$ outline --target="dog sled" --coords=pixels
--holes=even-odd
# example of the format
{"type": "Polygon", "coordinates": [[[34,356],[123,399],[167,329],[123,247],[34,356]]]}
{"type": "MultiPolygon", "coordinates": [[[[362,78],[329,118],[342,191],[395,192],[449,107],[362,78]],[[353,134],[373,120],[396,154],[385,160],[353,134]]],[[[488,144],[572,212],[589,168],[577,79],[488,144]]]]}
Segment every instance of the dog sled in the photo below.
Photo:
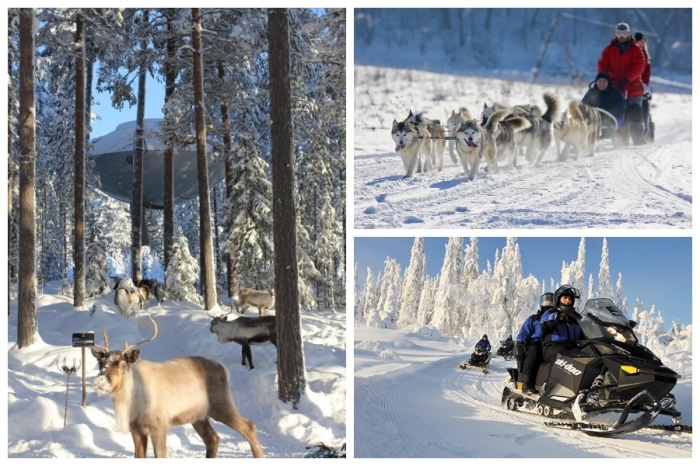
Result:
{"type": "MultiPolygon", "coordinates": [[[[592,107],[601,115],[601,128],[600,139],[611,139],[615,148],[625,145],[626,133],[629,129],[624,126],[624,117],[619,120],[607,110],[599,107],[592,107]]],[[[653,142],[655,135],[655,124],[652,119],[649,109],[649,101],[651,97],[648,93],[643,102],[643,113],[644,117],[643,124],[643,135],[646,142],[653,142]]]]}

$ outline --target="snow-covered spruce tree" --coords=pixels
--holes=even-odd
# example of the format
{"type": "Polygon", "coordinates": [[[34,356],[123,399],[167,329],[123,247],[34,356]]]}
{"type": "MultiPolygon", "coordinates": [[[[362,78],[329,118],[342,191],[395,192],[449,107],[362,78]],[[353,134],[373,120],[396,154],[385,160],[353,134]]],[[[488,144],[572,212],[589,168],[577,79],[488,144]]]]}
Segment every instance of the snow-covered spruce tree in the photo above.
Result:
{"type": "Polygon", "coordinates": [[[362,306],[361,300],[362,298],[359,286],[358,277],[358,272],[359,264],[355,262],[353,269],[353,279],[354,289],[353,291],[354,301],[353,305],[355,314],[357,315],[358,310],[361,309],[361,304],[362,306]]]}
{"type": "Polygon", "coordinates": [[[616,285],[616,293],[614,301],[615,305],[627,315],[629,315],[628,308],[627,298],[623,297],[622,273],[618,273],[618,279],[616,285]]]}
{"type": "Polygon", "coordinates": [[[358,322],[366,321],[369,314],[370,309],[376,308],[376,303],[378,299],[376,295],[375,285],[371,268],[367,267],[367,272],[365,284],[361,293],[361,297],[359,302],[359,306],[355,309],[355,321],[358,322]]]}
{"type": "Polygon", "coordinates": [[[345,234],[343,226],[345,222],[345,99],[343,66],[339,71],[337,60],[345,55],[345,12],[340,10],[329,10],[323,15],[317,15],[309,10],[295,8],[290,15],[291,29],[295,32],[291,38],[292,66],[292,88],[295,106],[293,117],[300,141],[296,155],[297,173],[305,173],[297,179],[299,198],[299,214],[311,240],[314,262],[320,273],[316,286],[320,306],[330,308],[332,303],[344,301],[345,287],[345,234]]]}
{"type": "Polygon", "coordinates": [[[316,267],[312,258],[309,254],[310,248],[310,240],[306,228],[302,225],[300,217],[298,215],[296,220],[297,234],[297,263],[299,277],[298,282],[300,308],[312,311],[318,310],[318,302],[316,297],[315,286],[320,279],[320,274],[316,267]]]}
{"type": "Polygon", "coordinates": [[[88,224],[88,234],[86,244],[86,268],[85,272],[86,290],[87,297],[91,298],[102,295],[110,290],[110,286],[108,273],[107,254],[106,246],[101,235],[99,235],[95,227],[88,224]]]}
{"type": "Polygon", "coordinates": [[[465,249],[464,262],[464,271],[462,276],[464,288],[469,288],[470,283],[479,276],[479,270],[478,259],[479,255],[478,246],[478,238],[472,237],[465,249]]]}
{"type": "Polygon", "coordinates": [[[380,318],[384,323],[386,328],[396,328],[397,324],[399,309],[399,299],[401,292],[401,270],[400,266],[396,260],[388,257],[385,261],[385,267],[380,286],[379,302],[377,308],[380,314],[380,318]]]}
{"type": "Polygon", "coordinates": [[[446,250],[436,292],[435,307],[430,324],[443,335],[453,335],[462,324],[457,316],[464,307],[463,293],[464,289],[461,284],[461,275],[463,270],[462,259],[462,251],[463,237],[450,237],[446,246],[446,250]]]}
{"type": "Polygon", "coordinates": [[[426,259],[424,247],[424,239],[421,237],[416,237],[412,248],[408,266],[405,271],[400,302],[399,317],[399,325],[404,326],[415,324],[417,320],[418,309],[420,302],[420,298],[425,281],[426,269],[426,259]]]}
{"type": "Polygon", "coordinates": [[[197,260],[190,255],[189,248],[186,239],[181,230],[179,228],[172,249],[171,259],[166,272],[166,287],[168,291],[168,299],[174,301],[189,301],[201,305],[203,302],[201,296],[198,295],[195,285],[199,278],[199,266],[197,260]]]}
{"type": "Polygon", "coordinates": [[[494,277],[493,299],[492,304],[499,306],[504,318],[503,321],[497,318],[494,320],[502,322],[502,327],[496,330],[502,333],[508,333],[510,328],[514,327],[516,318],[522,305],[517,293],[522,277],[522,265],[520,251],[516,238],[509,237],[506,241],[506,245],[503,250],[500,260],[496,261],[494,267],[494,277]]]}
{"type": "Polygon", "coordinates": [[[580,311],[587,300],[585,284],[585,238],[582,237],[579,244],[577,259],[569,264],[563,262],[561,273],[561,281],[559,285],[569,284],[578,289],[581,294],[580,300],[576,300],[575,307],[580,311]]]}
{"type": "Polygon", "coordinates": [[[270,288],[274,282],[272,265],[273,257],[271,200],[272,199],[271,184],[265,174],[268,165],[260,156],[257,144],[257,132],[252,121],[247,119],[245,112],[241,117],[243,121],[233,152],[233,191],[229,201],[226,225],[228,236],[226,243],[227,250],[235,258],[234,269],[240,288],[248,287],[262,289],[270,288]]]}
{"type": "Polygon", "coordinates": [[[607,243],[607,238],[603,238],[601,258],[598,280],[599,287],[598,292],[598,297],[605,298],[614,299],[610,270],[609,257],[609,253],[607,243]]]}
{"type": "Polygon", "coordinates": [[[429,277],[426,277],[421,293],[416,319],[416,324],[421,326],[428,325],[432,318],[432,314],[434,309],[433,302],[434,304],[434,294],[436,286],[436,281],[429,277]]]}

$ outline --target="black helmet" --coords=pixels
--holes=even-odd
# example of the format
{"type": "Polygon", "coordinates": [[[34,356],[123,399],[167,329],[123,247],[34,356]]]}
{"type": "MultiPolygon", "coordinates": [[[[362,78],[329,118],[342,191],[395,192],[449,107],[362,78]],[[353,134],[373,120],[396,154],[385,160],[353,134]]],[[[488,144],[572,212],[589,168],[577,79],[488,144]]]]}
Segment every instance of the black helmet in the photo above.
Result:
{"type": "Polygon", "coordinates": [[[554,294],[551,292],[546,292],[541,295],[540,300],[540,309],[543,309],[549,307],[553,307],[554,305],[554,294]]]}
{"type": "Polygon", "coordinates": [[[554,300],[555,306],[559,306],[560,302],[560,298],[563,296],[569,296],[575,299],[580,298],[580,294],[577,289],[570,285],[562,285],[555,291],[554,296],[554,300]]]}

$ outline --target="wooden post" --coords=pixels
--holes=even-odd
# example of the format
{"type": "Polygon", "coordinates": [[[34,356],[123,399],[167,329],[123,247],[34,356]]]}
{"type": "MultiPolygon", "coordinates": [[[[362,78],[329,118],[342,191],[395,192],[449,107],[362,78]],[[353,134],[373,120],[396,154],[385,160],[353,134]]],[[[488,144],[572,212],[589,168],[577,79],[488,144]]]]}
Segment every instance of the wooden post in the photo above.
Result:
{"type": "Polygon", "coordinates": [[[85,348],[83,345],[82,350],[82,360],[81,364],[82,370],[82,406],[85,407],[87,406],[86,399],[86,392],[85,373],[86,369],[85,368],[85,348]]]}

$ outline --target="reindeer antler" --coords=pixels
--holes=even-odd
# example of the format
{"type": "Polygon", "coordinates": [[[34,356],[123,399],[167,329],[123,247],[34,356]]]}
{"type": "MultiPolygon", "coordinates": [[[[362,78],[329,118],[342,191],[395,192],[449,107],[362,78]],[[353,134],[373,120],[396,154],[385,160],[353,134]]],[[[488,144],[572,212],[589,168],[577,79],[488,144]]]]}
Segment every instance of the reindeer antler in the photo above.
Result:
{"type": "Polygon", "coordinates": [[[109,352],[108,347],[108,339],[106,331],[104,327],[103,326],[102,330],[104,342],[104,346],[102,346],[95,344],[93,346],[104,351],[105,353],[109,352]]]}
{"type": "Polygon", "coordinates": [[[141,345],[151,341],[155,339],[158,333],[158,329],[157,325],[155,321],[150,314],[148,317],[151,321],[153,323],[154,329],[154,334],[149,338],[140,342],[130,345],[129,346],[127,342],[125,342],[125,346],[124,350],[122,350],[121,354],[126,354],[126,352],[135,348],[141,345]]]}

